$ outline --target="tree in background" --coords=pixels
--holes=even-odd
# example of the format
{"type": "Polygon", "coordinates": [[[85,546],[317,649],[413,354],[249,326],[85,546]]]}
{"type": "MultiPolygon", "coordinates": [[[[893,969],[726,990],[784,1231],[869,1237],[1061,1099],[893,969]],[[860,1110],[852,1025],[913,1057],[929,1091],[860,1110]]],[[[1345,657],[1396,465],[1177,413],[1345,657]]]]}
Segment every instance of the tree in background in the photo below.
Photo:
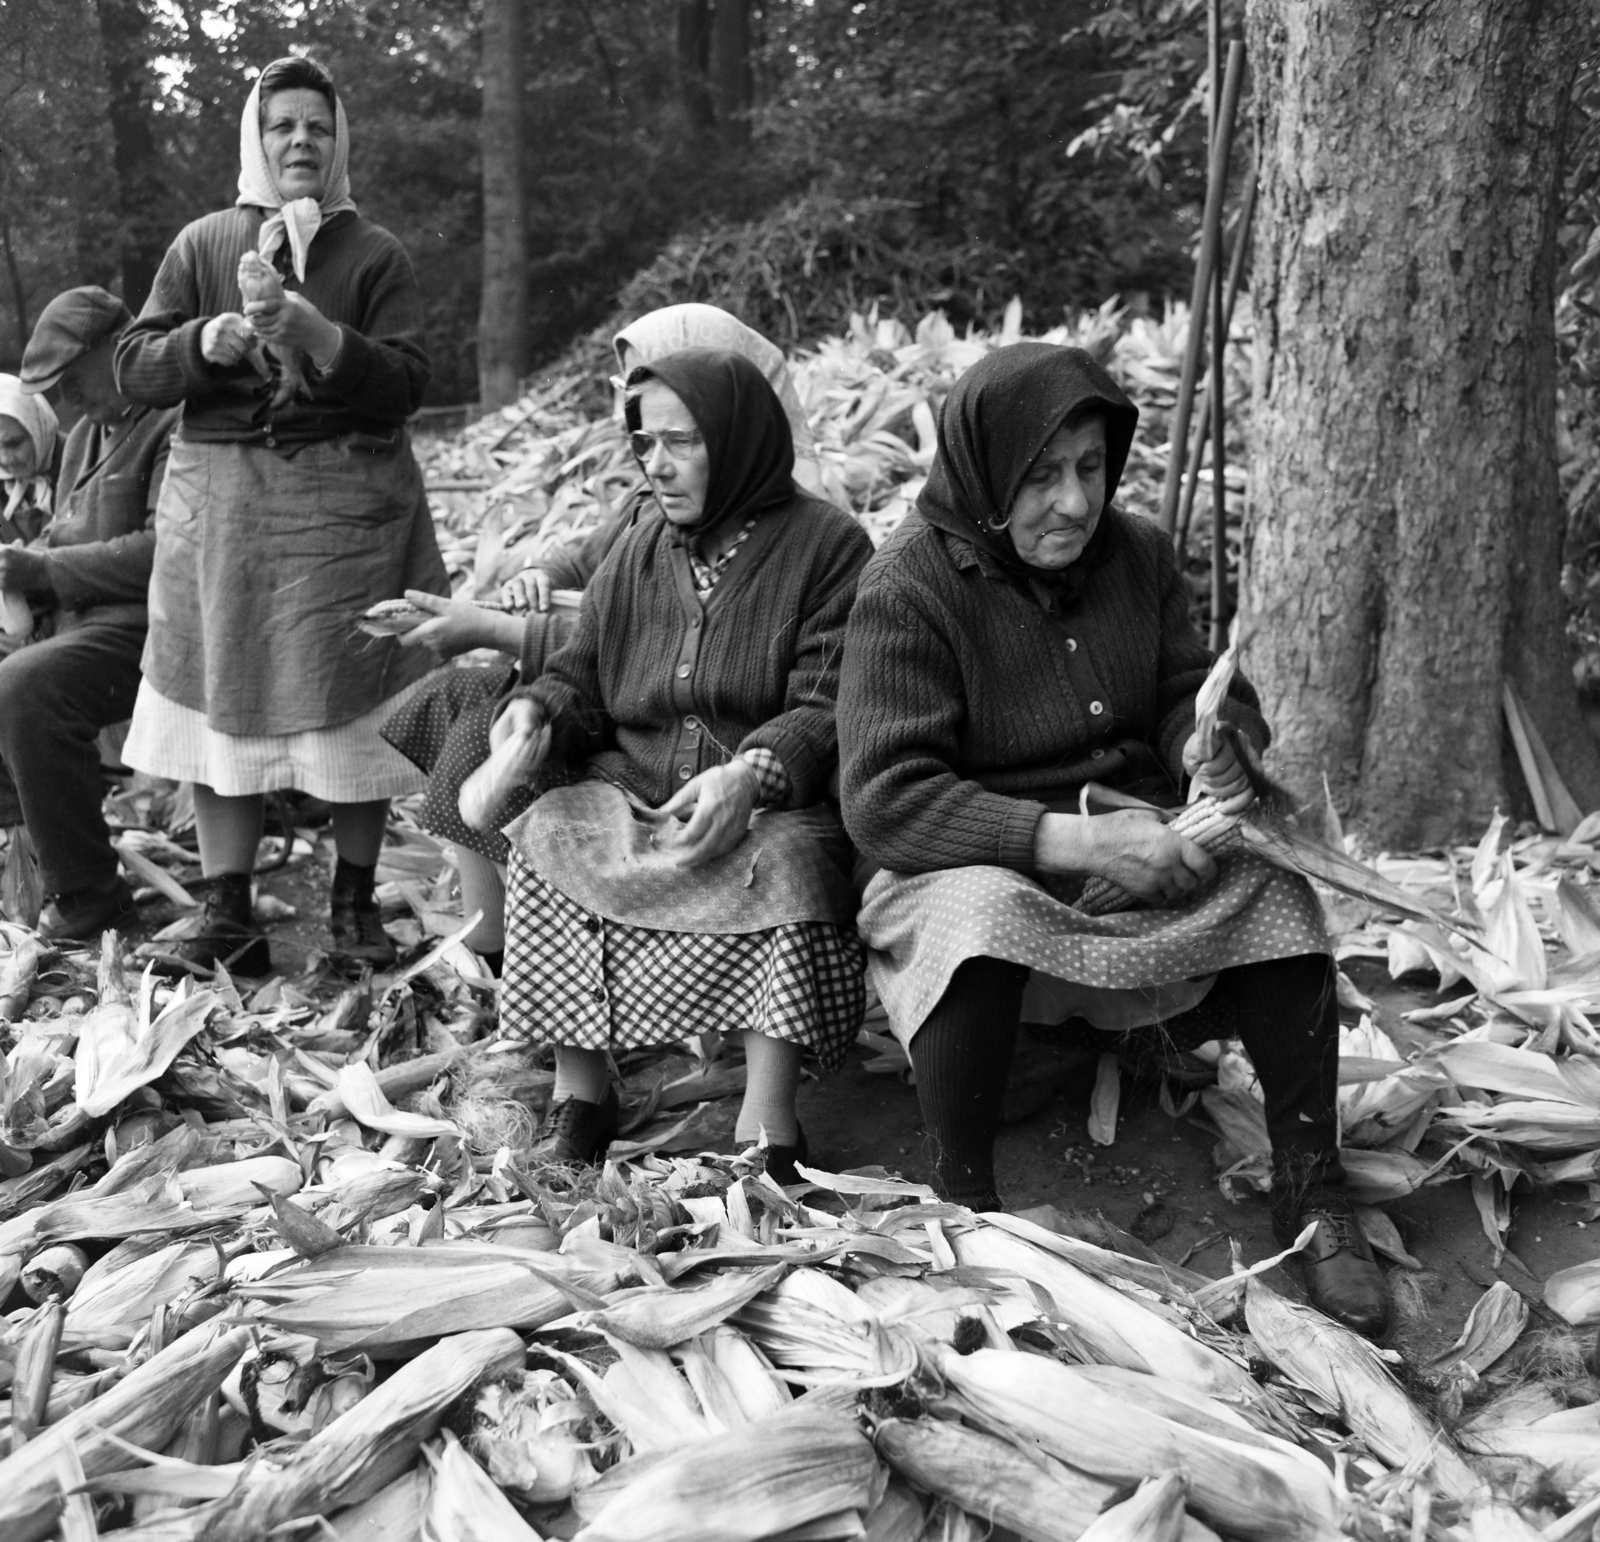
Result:
{"type": "Polygon", "coordinates": [[[1512,779],[1502,769],[1502,683],[1509,678],[1529,707],[1571,788],[1586,808],[1600,805],[1600,757],[1579,721],[1559,583],[1564,520],[1556,467],[1554,290],[1563,151],[1575,74],[1596,43],[1592,0],[1441,0],[1398,10],[1377,0],[1249,0],[1261,180],[1253,293],[1258,335],[1246,613],[1262,627],[1249,663],[1278,731],[1276,761],[1290,786],[1311,793],[1326,772],[1338,801],[1381,839],[1402,846],[1435,845],[1479,828],[1512,779]]]}
{"type": "Polygon", "coordinates": [[[485,410],[499,409],[518,397],[525,353],[527,318],[527,246],[525,211],[523,101],[524,38],[523,0],[484,0],[482,24],[482,73],[481,142],[483,198],[483,274],[478,323],[478,401],[485,410]]]}

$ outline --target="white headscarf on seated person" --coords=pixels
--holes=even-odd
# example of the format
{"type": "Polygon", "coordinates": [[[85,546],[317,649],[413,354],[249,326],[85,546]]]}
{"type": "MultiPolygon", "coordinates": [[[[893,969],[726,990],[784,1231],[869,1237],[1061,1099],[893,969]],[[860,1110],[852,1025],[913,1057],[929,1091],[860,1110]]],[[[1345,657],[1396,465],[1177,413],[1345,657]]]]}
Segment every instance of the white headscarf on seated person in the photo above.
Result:
{"type": "Polygon", "coordinates": [[[338,212],[357,210],[351,195],[348,171],[349,134],[343,103],[335,91],[335,142],[327,187],[319,200],[305,197],[286,202],[278,191],[263,146],[261,134],[261,82],[272,68],[270,64],[257,78],[244,107],[240,127],[240,168],[236,204],[274,211],[262,225],[256,250],[269,262],[286,240],[289,244],[295,277],[304,282],[307,249],[324,219],[338,212]]]}
{"type": "Polygon", "coordinates": [[[44,396],[26,392],[18,376],[0,373],[0,415],[16,420],[28,434],[35,450],[35,470],[33,476],[23,479],[5,479],[0,485],[4,498],[3,518],[9,519],[31,493],[33,505],[47,512],[51,506],[52,464],[58,433],[58,422],[55,412],[44,396]]]}
{"type": "MultiPolygon", "coordinates": [[[[623,378],[633,365],[646,364],[690,348],[711,348],[739,353],[759,368],[778,397],[789,421],[794,441],[794,479],[807,491],[821,495],[813,437],[782,351],[768,339],[718,307],[700,303],[682,303],[654,310],[616,333],[613,346],[623,378]]],[[[617,394],[617,411],[621,415],[621,390],[617,394]]]]}

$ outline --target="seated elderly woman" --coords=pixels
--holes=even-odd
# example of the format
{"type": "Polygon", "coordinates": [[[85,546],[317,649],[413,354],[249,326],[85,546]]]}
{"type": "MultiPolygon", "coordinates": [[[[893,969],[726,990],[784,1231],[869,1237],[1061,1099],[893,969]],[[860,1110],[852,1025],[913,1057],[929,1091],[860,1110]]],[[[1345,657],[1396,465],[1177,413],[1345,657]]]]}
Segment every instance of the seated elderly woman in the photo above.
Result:
{"type": "MultiPolygon", "coordinates": [[[[617,541],[655,501],[643,476],[583,538],[545,553],[539,565],[522,570],[501,588],[499,609],[413,590],[407,597],[434,616],[401,639],[402,649],[425,648],[444,660],[477,649],[493,648],[509,656],[505,663],[441,670],[427,689],[403,705],[382,728],[384,738],[430,776],[419,820],[424,829],[454,845],[465,911],[481,916],[466,940],[498,974],[504,949],[506,839],[497,829],[475,830],[464,822],[457,807],[463,782],[487,758],[489,729],[502,695],[516,683],[530,683],[576,628],[576,611],[550,607],[553,590],[583,590],[617,541]]],[[[769,340],[717,306],[691,303],[659,308],[625,327],[614,336],[618,423],[624,420],[624,379],[633,367],[691,348],[716,348],[740,354],[757,366],[779,398],[795,442],[795,481],[808,492],[820,486],[810,431],[783,353],[769,340]]],[[[532,789],[500,810],[502,820],[520,813],[532,799],[532,789]]]]}
{"type": "Polygon", "coordinates": [[[655,502],[622,536],[585,592],[575,635],[496,718],[489,772],[512,746],[546,790],[508,830],[510,854],[503,1021],[508,1032],[556,1044],[555,1096],[535,1154],[544,1160],[585,1161],[600,1156],[619,1126],[606,1053],[717,1031],[742,1034],[749,1079],[734,1136],[768,1143],[767,1171],[788,1182],[807,1147],[794,1108],[804,1050],[836,1069],[863,1017],[864,986],[848,845],[827,788],[837,760],[834,702],[844,626],[871,543],[847,514],[796,489],[791,431],[778,398],[756,365],[734,352],[692,349],[635,368],[628,377],[627,425],[655,502]]]}
{"type": "Polygon", "coordinates": [[[839,706],[844,823],[863,855],[880,868],[866,888],[860,922],[872,979],[913,1064],[940,1191],[975,1208],[999,1208],[992,1149],[1020,1019],[1081,1020],[1118,1032],[1154,1026],[1178,1048],[1237,1035],[1255,1063],[1273,1147],[1273,1222],[1284,1241],[1315,1224],[1305,1258],[1308,1289],[1321,1309],[1366,1332],[1382,1332],[1388,1307],[1385,1283],[1345,1195],[1336,1139],[1337,1021],[1334,971],[1317,900],[1307,884],[1240,852],[1215,859],[1144,810],[1079,815],[1079,794],[1089,782],[1145,793],[1165,782],[1170,803],[1189,779],[1224,800],[1249,794],[1235,739],[1259,752],[1269,740],[1253,689],[1239,680],[1223,708],[1223,748],[1202,764],[1194,739],[1196,694],[1212,661],[1189,622],[1187,594],[1169,542],[1155,526],[1110,506],[1133,439],[1138,410],[1085,351],[1026,342],[993,352],[958,381],[943,410],[936,461],[916,509],[868,565],[848,631],[839,706]],[[1071,903],[1093,876],[1109,878],[1146,903],[1126,913],[1090,916],[1071,903]]]}
{"type": "Polygon", "coordinates": [[[10,545],[36,540],[49,516],[59,464],[57,418],[49,403],[39,395],[27,393],[19,377],[0,373],[0,513],[0,544],[10,545]]]}

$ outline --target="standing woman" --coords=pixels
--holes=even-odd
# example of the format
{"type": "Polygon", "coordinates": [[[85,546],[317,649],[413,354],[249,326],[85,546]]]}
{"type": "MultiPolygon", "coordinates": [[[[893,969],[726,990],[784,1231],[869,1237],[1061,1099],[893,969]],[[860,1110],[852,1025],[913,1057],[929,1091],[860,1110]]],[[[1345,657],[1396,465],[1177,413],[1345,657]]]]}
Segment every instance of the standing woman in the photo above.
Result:
{"type": "Polygon", "coordinates": [[[193,782],[203,871],[216,880],[199,933],[180,948],[187,961],[258,974],[270,969],[269,945],[251,913],[250,887],[267,792],[293,787],[331,802],[338,857],[330,904],[334,951],[376,965],[395,956],[373,898],[373,877],[391,797],[420,787],[419,773],[379,737],[378,727],[429,668],[427,659],[355,634],[351,621],[372,604],[413,588],[445,593],[448,585],[404,423],[420,404],[429,377],[419,292],[407,257],[393,235],[360,217],[350,197],[346,117],[328,74],[310,59],[284,58],[265,68],[244,106],[237,205],[186,226],[167,254],[146,307],[117,350],[118,384],[135,401],[184,407],[159,508],[144,675],[124,758],[140,771],[193,782]]]}

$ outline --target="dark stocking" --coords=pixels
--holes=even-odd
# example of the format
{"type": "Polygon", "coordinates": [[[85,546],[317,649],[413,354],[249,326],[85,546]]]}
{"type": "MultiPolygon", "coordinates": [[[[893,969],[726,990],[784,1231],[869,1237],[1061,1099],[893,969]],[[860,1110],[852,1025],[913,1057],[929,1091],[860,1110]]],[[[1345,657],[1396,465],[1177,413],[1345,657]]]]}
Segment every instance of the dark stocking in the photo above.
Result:
{"type": "Polygon", "coordinates": [[[968,959],[959,966],[942,998],[913,1038],[910,1049],[926,1135],[935,1169],[935,1187],[948,1199],[980,1209],[999,1209],[992,1155],[1017,1033],[1022,996],[1029,972],[1026,966],[986,957],[968,959]]]}

